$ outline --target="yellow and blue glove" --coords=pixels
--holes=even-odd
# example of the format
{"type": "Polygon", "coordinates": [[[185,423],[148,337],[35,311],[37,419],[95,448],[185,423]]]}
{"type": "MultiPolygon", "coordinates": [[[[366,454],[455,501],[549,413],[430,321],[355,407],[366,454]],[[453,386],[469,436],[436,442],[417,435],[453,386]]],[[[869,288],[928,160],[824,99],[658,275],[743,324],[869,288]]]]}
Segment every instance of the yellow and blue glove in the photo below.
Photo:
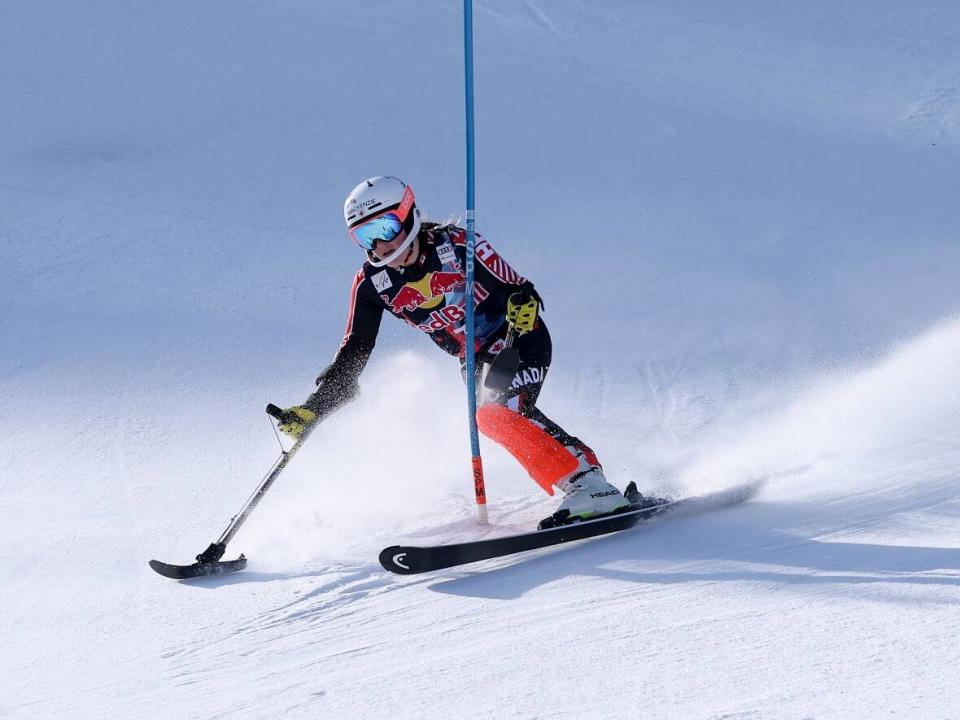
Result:
{"type": "Polygon", "coordinates": [[[298,439],[311,424],[316,421],[317,417],[316,413],[303,406],[294,406],[283,411],[285,416],[278,426],[279,430],[293,439],[298,439]]]}
{"type": "Polygon", "coordinates": [[[517,334],[521,335],[531,331],[536,323],[541,302],[539,296],[535,292],[531,293],[521,291],[513,293],[508,299],[506,317],[509,327],[517,334]]]}

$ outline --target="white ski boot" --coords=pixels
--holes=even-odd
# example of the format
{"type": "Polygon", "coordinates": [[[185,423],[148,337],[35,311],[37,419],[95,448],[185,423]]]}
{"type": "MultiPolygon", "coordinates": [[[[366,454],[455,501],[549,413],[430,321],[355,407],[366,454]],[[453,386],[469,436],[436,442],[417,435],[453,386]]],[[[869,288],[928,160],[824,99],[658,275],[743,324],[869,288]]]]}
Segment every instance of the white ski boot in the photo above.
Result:
{"type": "Polygon", "coordinates": [[[557,510],[551,517],[545,519],[537,526],[540,530],[611,513],[619,509],[627,507],[630,503],[620,490],[608,482],[599,466],[589,464],[580,452],[577,452],[581,468],[555,484],[565,495],[557,510]]]}

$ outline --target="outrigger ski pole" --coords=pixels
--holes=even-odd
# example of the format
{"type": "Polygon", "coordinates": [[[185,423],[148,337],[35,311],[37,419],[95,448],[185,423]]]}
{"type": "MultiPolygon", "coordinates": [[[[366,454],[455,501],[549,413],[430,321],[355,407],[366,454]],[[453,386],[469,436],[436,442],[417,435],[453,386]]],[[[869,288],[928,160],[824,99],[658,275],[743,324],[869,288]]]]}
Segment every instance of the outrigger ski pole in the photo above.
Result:
{"type": "MultiPolygon", "coordinates": [[[[160,574],[173,579],[185,579],[204,576],[226,574],[245,569],[248,559],[242,554],[234,560],[221,561],[228,544],[277,478],[305,441],[313,429],[320,423],[316,422],[307,427],[289,450],[283,450],[280,457],[237,515],[232,518],[229,525],[215,542],[211,543],[208,548],[196,556],[196,562],[190,565],[173,565],[154,560],[149,561],[150,567],[160,574]]],[[[281,423],[299,418],[272,404],[267,404],[266,412],[281,423]]]]}

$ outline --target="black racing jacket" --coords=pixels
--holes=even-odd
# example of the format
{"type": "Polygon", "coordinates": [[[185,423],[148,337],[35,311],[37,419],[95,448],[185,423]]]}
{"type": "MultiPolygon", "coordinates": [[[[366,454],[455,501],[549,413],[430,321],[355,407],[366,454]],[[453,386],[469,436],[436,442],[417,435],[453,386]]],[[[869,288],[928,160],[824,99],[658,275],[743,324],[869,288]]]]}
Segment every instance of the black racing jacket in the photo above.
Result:
{"type": "MultiPolygon", "coordinates": [[[[354,278],[345,334],[333,362],[317,379],[317,388],[304,405],[322,417],[356,396],[359,390],[358,380],[374,348],[384,311],[391,313],[411,326],[427,334],[441,349],[465,361],[466,231],[458,226],[424,223],[419,233],[419,255],[416,262],[405,268],[374,267],[367,261],[354,278]]],[[[481,355],[506,335],[506,309],[508,296],[521,289],[536,296],[533,285],[510,267],[485,239],[476,235],[474,269],[475,353],[481,355]]]]}

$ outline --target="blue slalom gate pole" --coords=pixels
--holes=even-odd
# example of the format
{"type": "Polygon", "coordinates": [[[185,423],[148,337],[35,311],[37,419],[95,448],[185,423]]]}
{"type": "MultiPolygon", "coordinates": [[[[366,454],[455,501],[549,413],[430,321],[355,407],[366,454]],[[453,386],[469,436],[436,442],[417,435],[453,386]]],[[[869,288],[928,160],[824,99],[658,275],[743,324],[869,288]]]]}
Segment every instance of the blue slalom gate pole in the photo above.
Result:
{"type": "Polygon", "coordinates": [[[472,0],[464,0],[465,109],[466,123],[466,325],[465,356],[469,422],[472,457],[472,471],[479,521],[485,525],[488,521],[485,487],[476,416],[477,407],[474,309],[475,211],[474,116],[473,61],[473,33],[472,0]]]}

